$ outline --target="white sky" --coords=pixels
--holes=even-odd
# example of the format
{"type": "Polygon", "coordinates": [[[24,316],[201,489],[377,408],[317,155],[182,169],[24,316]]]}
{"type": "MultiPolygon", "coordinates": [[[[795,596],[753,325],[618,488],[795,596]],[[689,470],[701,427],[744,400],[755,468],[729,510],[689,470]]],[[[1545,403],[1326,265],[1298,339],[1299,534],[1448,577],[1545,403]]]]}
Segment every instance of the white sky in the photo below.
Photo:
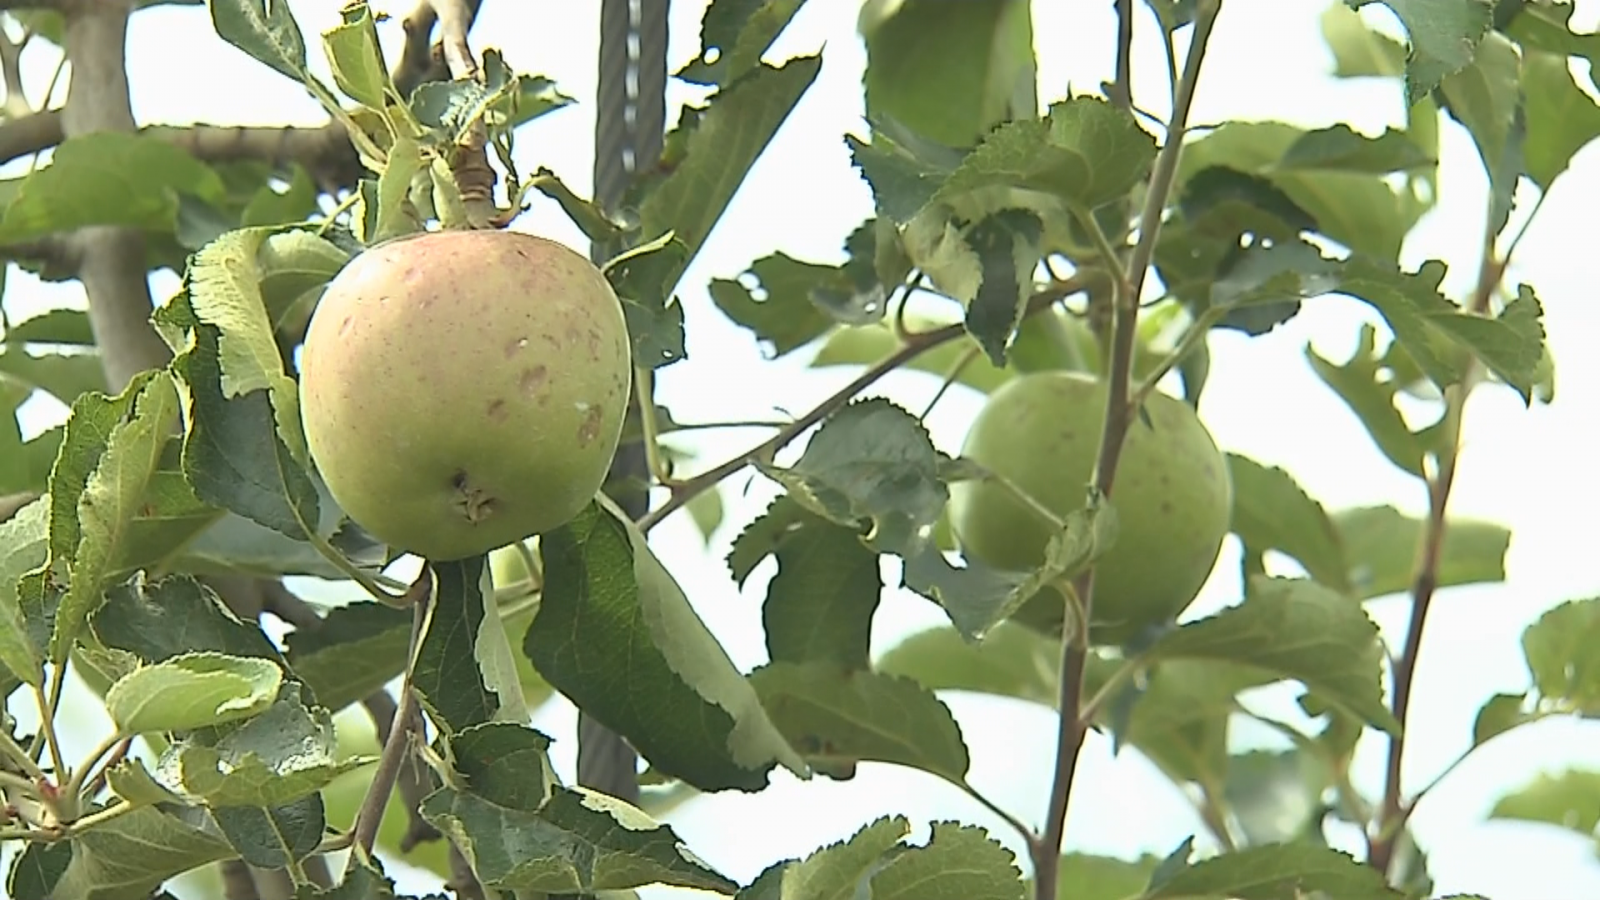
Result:
{"type": "MultiPolygon", "coordinates": [[[[1519,637],[1524,626],[1562,600],[1600,594],[1587,513],[1600,503],[1585,412],[1600,405],[1600,370],[1583,342],[1600,327],[1593,287],[1592,198],[1600,196],[1600,151],[1590,146],[1558,183],[1509,273],[1540,291],[1558,367],[1557,403],[1526,412],[1508,389],[1481,389],[1469,407],[1453,512],[1502,522],[1513,530],[1506,584],[1446,591],[1433,608],[1417,681],[1405,783],[1425,783],[1467,745],[1476,708],[1490,693],[1526,687],[1519,637]]],[[[851,377],[845,370],[805,370],[803,354],[769,365],[749,335],[721,318],[703,288],[711,277],[735,277],[750,261],[778,249],[817,262],[839,261],[843,236],[871,212],[871,194],[850,165],[841,134],[865,135],[859,89],[865,55],[853,28],[860,0],[811,0],[767,56],[773,61],[825,47],[822,74],[754,170],[683,282],[691,358],[659,374],[659,397],[687,422],[771,417],[777,405],[797,414],[851,377]]],[[[1382,459],[1351,415],[1309,370],[1301,353],[1308,341],[1332,359],[1348,357],[1360,322],[1376,321],[1362,303],[1325,297],[1264,339],[1218,334],[1202,414],[1222,448],[1285,467],[1330,508],[1387,502],[1420,513],[1422,488],[1382,459]]],[[[1499,900],[1572,900],[1600,895],[1600,870],[1592,842],[1549,828],[1483,821],[1496,797],[1540,771],[1593,762],[1600,747],[1594,727],[1553,721],[1498,739],[1461,767],[1421,805],[1412,820],[1430,859],[1438,896],[1471,891],[1499,900]]],[[[701,797],[667,817],[692,848],[731,877],[747,881],[770,863],[846,837],[879,814],[902,813],[918,825],[948,817],[983,824],[1025,858],[1020,842],[986,811],[932,775],[867,763],[852,782],[796,782],[780,770],[766,793],[701,797]]],[[[1317,23],[1323,0],[1228,0],[1204,70],[1192,120],[1277,119],[1312,127],[1343,121],[1369,133],[1404,122],[1399,93],[1389,82],[1335,82],[1317,23]]],[[[177,6],[140,12],[132,28],[128,61],[140,123],[316,124],[324,118],[301,89],[216,39],[203,9],[177,6]]],[[[520,168],[550,165],[579,193],[588,193],[599,4],[490,0],[475,30],[475,49],[499,46],[517,70],[547,75],[581,102],[519,133],[520,168]]],[[[1070,849],[1127,856],[1166,852],[1202,827],[1178,793],[1136,752],[1112,759],[1108,741],[1088,737],[1066,837],[1070,849]]],[[[770,561],[740,596],[721,561],[731,539],[775,495],[770,485],[742,474],[726,484],[730,515],[708,551],[681,514],[657,529],[651,542],[740,667],[763,663],[759,603],[770,561]]],[[[956,694],[945,697],[966,732],[976,786],[1028,821],[1041,821],[1053,742],[1052,714],[1023,702],[956,694]]],[[[1449,123],[1443,130],[1442,200],[1407,242],[1406,263],[1441,257],[1453,266],[1445,287],[1459,293],[1476,271],[1485,179],[1466,133],[1449,123]]],[[[1112,4],[1034,0],[1041,105],[1097,84],[1111,72],[1112,4]]],[[[14,317],[83,302],[77,285],[47,286],[13,269],[5,300],[14,317]]],[[[943,618],[927,601],[891,592],[876,619],[876,647],[943,618]]],[[[1165,116],[1163,60],[1142,12],[1134,64],[1136,99],[1165,116]]],[[[955,453],[979,398],[957,387],[928,421],[936,443],[955,453]]],[[[669,63],[674,70],[696,53],[702,2],[676,0],[669,63]]],[[[542,710],[533,724],[556,737],[555,760],[570,779],[575,715],[559,699],[542,710]]],[[[1230,537],[1214,577],[1190,614],[1209,612],[1237,597],[1237,548],[1230,537]]],[[[879,392],[918,410],[939,386],[933,376],[907,372],[884,379],[879,392]]],[[[581,234],[543,198],[515,227],[584,245],[581,234]]],[[[81,749],[98,738],[104,715],[93,698],[79,695],[67,738],[81,749]]],[[[292,0],[316,57],[316,34],[337,21],[337,3],[292,0]]],[[[728,431],[698,441],[707,462],[741,451],[760,435],[728,431]]],[[[1374,795],[1381,783],[1383,741],[1367,736],[1356,779],[1374,795]]],[[[54,56],[34,51],[25,59],[32,100],[50,76],[54,56]]],[[[1390,636],[1404,630],[1400,604],[1377,603],[1370,610],[1390,636]]],[[[31,404],[29,433],[59,422],[59,407],[31,404]]],[[[1268,690],[1257,708],[1289,711],[1296,689],[1268,690]]],[[[436,885],[392,864],[402,887],[425,892],[436,885]]],[[[162,272],[153,278],[158,297],[170,295],[177,276],[162,272]]],[[[674,83],[668,103],[696,99],[699,89],[674,83]]],[[[1594,28],[1596,2],[1579,0],[1581,27],[1594,28]]],[[[388,51],[397,49],[398,23],[382,28],[388,51]]],[[[407,4],[374,0],[374,8],[399,14],[407,4]]],[[[690,893],[646,888],[644,900],[690,893]]],[[[1269,743],[1251,731],[1237,740],[1269,743]]]]}

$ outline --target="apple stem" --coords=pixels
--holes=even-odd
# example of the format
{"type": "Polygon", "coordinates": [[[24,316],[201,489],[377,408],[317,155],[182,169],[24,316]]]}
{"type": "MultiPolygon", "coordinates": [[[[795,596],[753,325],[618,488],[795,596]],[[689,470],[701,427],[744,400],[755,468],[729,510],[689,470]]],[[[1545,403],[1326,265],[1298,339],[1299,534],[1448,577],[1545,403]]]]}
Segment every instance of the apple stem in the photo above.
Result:
{"type": "MultiPolygon", "coordinates": [[[[1110,500],[1121,450],[1135,410],[1129,399],[1132,362],[1136,344],[1139,301],[1159,234],[1162,217],[1174,183],[1186,127],[1207,46],[1223,0],[1200,0],[1196,10],[1192,35],[1164,143],[1155,161],[1139,222],[1138,240],[1128,259],[1124,275],[1114,285],[1112,334],[1105,422],[1095,471],[1095,486],[1110,500]]],[[[1073,781],[1088,724],[1082,714],[1084,673],[1089,652],[1086,629],[1080,628],[1062,636],[1056,762],[1044,834],[1030,843],[1036,900],[1056,900],[1060,856],[1073,781]]],[[[1093,565],[1079,576],[1068,601],[1079,604],[1079,621],[1092,621],[1094,574],[1093,565]]],[[[1118,3],[1119,21],[1131,21],[1132,3],[1118,3]]],[[[1119,26],[1119,40],[1131,40],[1131,25],[1119,26]]],[[[1126,100],[1126,90],[1118,89],[1118,100],[1126,100]]]]}

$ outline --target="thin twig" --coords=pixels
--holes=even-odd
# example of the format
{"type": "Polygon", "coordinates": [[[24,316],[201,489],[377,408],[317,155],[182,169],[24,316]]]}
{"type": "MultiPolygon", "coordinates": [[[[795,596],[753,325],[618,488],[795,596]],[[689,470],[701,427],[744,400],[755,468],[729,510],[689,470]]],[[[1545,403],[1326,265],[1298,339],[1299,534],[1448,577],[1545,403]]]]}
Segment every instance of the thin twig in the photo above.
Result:
{"type": "MultiPolygon", "coordinates": [[[[1137,334],[1138,301],[1153,255],[1163,215],[1177,169],[1188,118],[1210,34],[1221,9],[1222,0],[1201,0],[1167,136],[1152,171],[1139,224],[1139,236],[1123,277],[1114,285],[1111,351],[1107,404],[1094,484],[1108,498],[1112,493],[1118,461],[1134,410],[1129,401],[1130,379],[1137,334]]],[[[1060,856],[1076,767],[1088,725],[1081,717],[1082,692],[1088,653],[1088,628],[1093,616],[1094,567],[1080,575],[1068,601],[1080,604],[1078,626],[1063,633],[1059,684],[1056,762],[1044,834],[1031,845],[1036,900],[1056,900],[1060,856]]]]}
{"type": "Polygon", "coordinates": [[[1115,80],[1111,86],[1110,97],[1111,102],[1124,109],[1132,109],[1131,59],[1133,35],[1134,0],[1116,0],[1117,34],[1115,69],[1115,80]]]}
{"type": "Polygon", "coordinates": [[[413,619],[406,669],[389,735],[383,746],[379,760],[352,827],[352,844],[366,853],[370,853],[410,742],[411,732],[409,724],[415,714],[416,703],[411,680],[417,648],[423,638],[423,631],[431,602],[433,574],[432,565],[425,565],[407,593],[407,599],[412,603],[413,619]]]}
{"type": "MultiPolygon", "coordinates": [[[[966,334],[964,325],[957,323],[906,336],[900,348],[881,361],[871,366],[842,388],[761,444],[712,468],[678,483],[667,500],[659,507],[640,518],[636,524],[645,533],[694,498],[758,459],[768,458],[883,377],[926,351],[966,334]]],[[[1083,282],[1077,275],[1065,281],[1055,282],[1031,296],[1024,310],[1024,317],[1037,313],[1064,297],[1083,290],[1083,282]]]]}

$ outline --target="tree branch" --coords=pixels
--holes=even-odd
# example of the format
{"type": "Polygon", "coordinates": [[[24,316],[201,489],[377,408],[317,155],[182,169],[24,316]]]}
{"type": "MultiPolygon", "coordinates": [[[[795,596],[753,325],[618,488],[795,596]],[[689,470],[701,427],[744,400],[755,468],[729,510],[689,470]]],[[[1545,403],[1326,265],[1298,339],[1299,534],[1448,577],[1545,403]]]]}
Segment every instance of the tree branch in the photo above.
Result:
{"type": "MultiPolygon", "coordinates": [[[[694,498],[758,459],[767,459],[809,429],[886,375],[923,353],[966,334],[965,325],[956,323],[910,336],[894,353],[869,367],[849,383],[802,416],[784,426],[770,438],[756,447],[675,485],[669,498],[659,507],[639,519],[637,526],[646,532],[694,498]]],[[[1053,283],[1030,298],[1024,310],[1024,317],[1035,314],[1061,299],[1084,290],[1089,279],[1076,274],[1069,279],[1053,283]]]]}
{"type": "MultiPolygon", "coordinates": [[[[1185,130],[1206,49],[1223,0],[1199,0],[1191,41],[1165,140],[1152,171],[1139,224],[1139,238],[1113,296],[1112,348],[1105,418],[1095,472],[1095,487],[1108,499],[1112,495],[1116,471],[1129,425],[1137,411],[1128,399],[1142,288],[1151,262],[1181,153],[1185,130]]],[[[1082,691],[1088,652],[1088,631],[1093,609],[1094,567],[1079,576],[1073,592],[1082,609],[1076,625],[1062,634],[1056,762],[1044,834],[1031,846],[1036,900],[1057,900],[1060,855],[1075,772],[1089,722],[1081,715],[1082,691]]]]}

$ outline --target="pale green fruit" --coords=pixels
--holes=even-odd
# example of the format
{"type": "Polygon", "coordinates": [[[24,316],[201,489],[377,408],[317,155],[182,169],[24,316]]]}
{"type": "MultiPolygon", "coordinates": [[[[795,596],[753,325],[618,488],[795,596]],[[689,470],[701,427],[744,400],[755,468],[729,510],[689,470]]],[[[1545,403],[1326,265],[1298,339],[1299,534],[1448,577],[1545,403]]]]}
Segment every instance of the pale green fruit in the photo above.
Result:
{"type": "MultiPolygon", "coordinates": [[[[1120,523],[1115,545],[1097,564],[1091,641],[1114,646],[1133,640],[1150,627],[1170,622],[1192,602],[1213,568],[1231,519],[1232,488],[1226,461],[1190,406],[1158,391],[1145,403],[1149,424],[1135,417],[1124,445],[1111,496],[1120,523]]],[[[962,455],[1011,480],[1045,506],[1061,516],[1082,508],[1101,439],[1106,399],[1105,382],[1084,374],[1056,371],[1024,375],[995,390],[972,424],[962,455]]],[[[963,481],[951,485],[950,520],[960,547],[972,559],[997,568],[1030,569],[1042,563],[1051,527],[994,481],[963,481]]],[[[1037,628],[1059,629],[1064,601],[1048,589],[1030,600],[1016,618],[1037,628]]]]}
{"type": "Polygon", "coordinates": [[[447,231],[411,236],[375,246],[355,257],[328,285],[309,324],[300,361],[301,412],[310,453],[333,498],[355,522],[389,545],[436,561],[471,557],[556,528],[573,518],[599,491],[619,441],[633,376],[629,339],[620,303],[603,275],[589,260],[563,245],[537,236],[505,231],[447,231]]]}

